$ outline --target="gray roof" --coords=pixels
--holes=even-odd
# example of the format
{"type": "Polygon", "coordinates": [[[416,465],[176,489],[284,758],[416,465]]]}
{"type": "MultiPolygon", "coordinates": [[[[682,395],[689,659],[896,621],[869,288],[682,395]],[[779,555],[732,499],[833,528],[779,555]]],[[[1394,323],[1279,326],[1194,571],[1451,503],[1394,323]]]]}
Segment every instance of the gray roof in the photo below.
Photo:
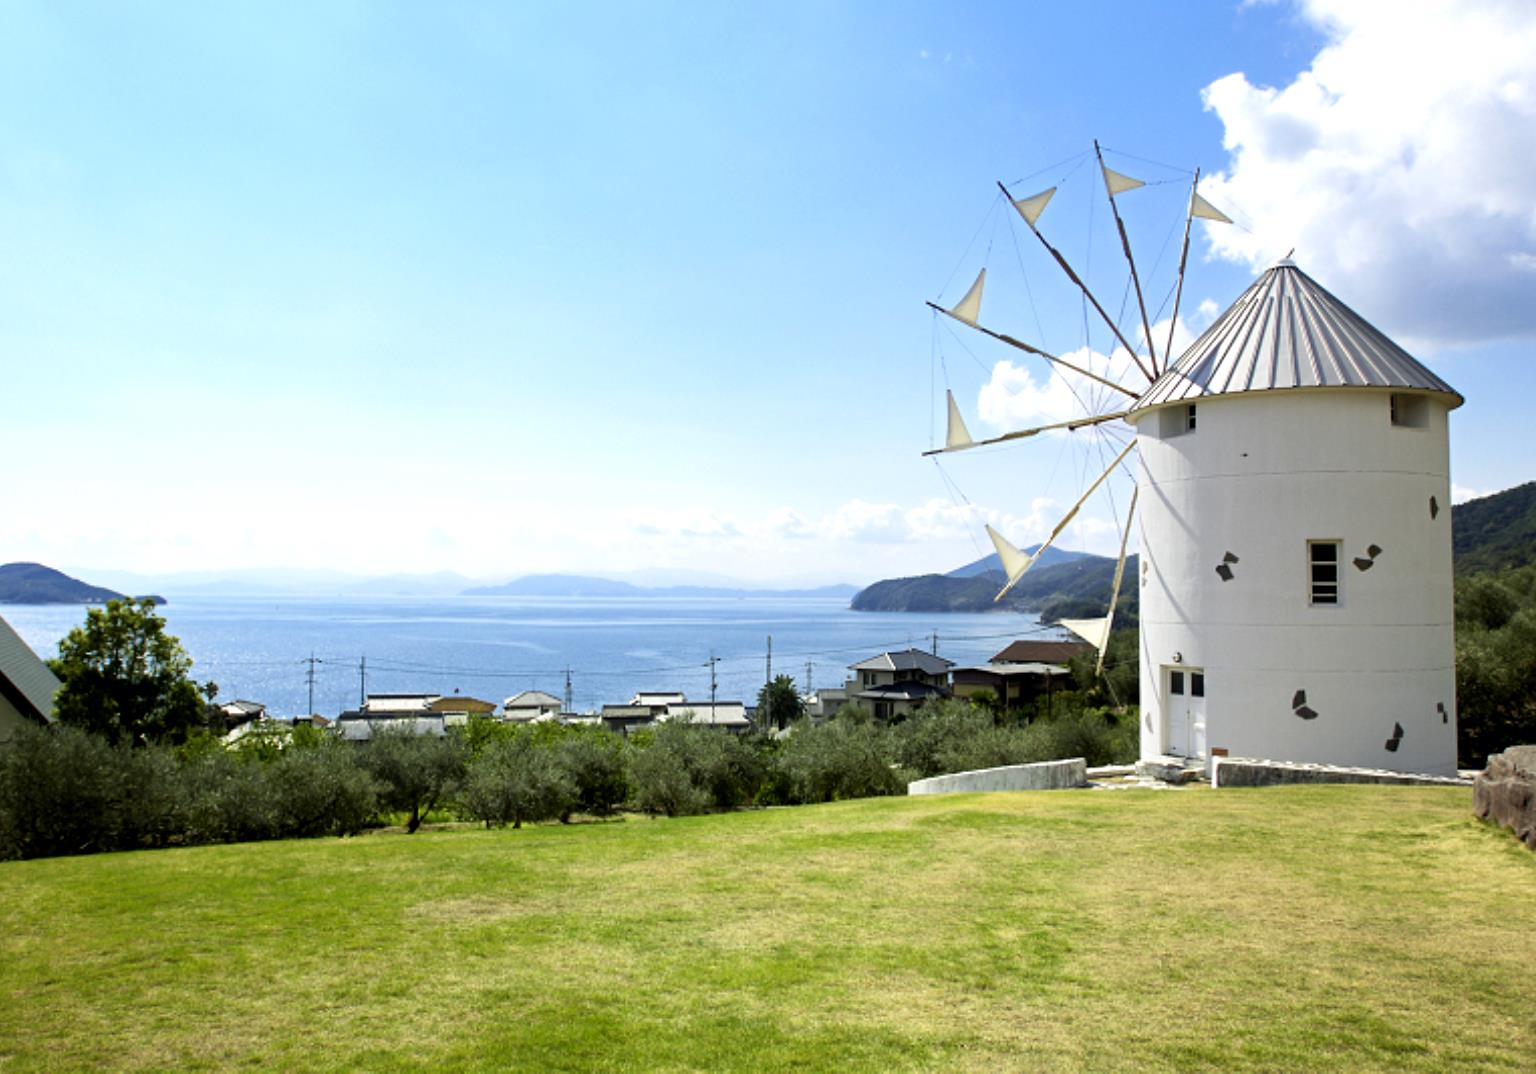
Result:
{"type": "Polygon", "coordinates": [[[915,669],[927,674],[936,675],[943,674],[953,666],[953,662],[917,649],[909,649],[901,652],[887,652],[850,666],[851,670],[871,670],[898,671],[915,669]]]}
{"type": "Polygon", "coordinates": [[[1242,392],[1350,388],[1418,390],[1449,395],[1453,409],[1464,400],[1451,387],[1286,259],[1275,264],[1256,280],[1132,406],[1133,413],[1165,405],[1242,392]]]}
{"type": "Polygon", "coordinates": [[[503,709],[522,708],[547,708],[551,706],[558,707],[562,704],[561,700],[545,692],[534,690],[522,692],[505,700],[503,704],[503,709]]]}
{"type": "Polygon", "coordinates": [[[0,617],[0,691],[25,713],[29,711],[37,719],[46,723],[53,721],[54,696],[61,684],[44,662],[25,642],[4,619],[0,617]]]}

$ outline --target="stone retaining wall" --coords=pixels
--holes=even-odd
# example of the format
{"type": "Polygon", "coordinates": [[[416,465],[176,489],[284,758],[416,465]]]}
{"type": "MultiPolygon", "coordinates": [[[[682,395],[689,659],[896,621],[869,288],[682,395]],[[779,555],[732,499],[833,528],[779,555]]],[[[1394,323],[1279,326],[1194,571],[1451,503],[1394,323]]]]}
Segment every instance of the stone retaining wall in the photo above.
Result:
{"type": "Polygon", "coordinates": [[[1477,776],[1474,783],[1474,810],[1478,816],[1510,828],[1522,842],[1536,851],[1536,746],[1527,745],[1511,748],[1489,757],[1486,770],[1477,776]]]}
{"type": "Polygon", "coordinates": [[[1070,759],[969,771],[933,777],[908,783],[908,795],[919,795],[972,792],[1065,789],[1087,786],[1087,771],[1085,758],[1070,759]]]}
{"type": "Polygon", "coordinates": [[[1211,782],[1213,787],[1253,787],[1286,784],[1381,784],[1467,786],[1469,781],[1462,778],[1406,773],[1384,770],[1242,758],[1214,757],[1211,764],[1211,782]]]}

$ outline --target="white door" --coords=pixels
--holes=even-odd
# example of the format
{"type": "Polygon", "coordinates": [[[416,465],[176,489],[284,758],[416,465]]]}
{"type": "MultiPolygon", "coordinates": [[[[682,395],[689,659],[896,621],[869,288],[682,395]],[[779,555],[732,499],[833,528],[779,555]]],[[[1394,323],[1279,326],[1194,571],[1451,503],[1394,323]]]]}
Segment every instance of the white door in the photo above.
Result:
{"type": "Polygon", "coordinates": [[[1204,757],[1206,751],[1205,700],[1205,679],[1203,670],[1184,667],[1167,667],[1164,674],[1164,710],[1166,714],[1165,750],[1169,755],[1196,758],[1204,757]]]}

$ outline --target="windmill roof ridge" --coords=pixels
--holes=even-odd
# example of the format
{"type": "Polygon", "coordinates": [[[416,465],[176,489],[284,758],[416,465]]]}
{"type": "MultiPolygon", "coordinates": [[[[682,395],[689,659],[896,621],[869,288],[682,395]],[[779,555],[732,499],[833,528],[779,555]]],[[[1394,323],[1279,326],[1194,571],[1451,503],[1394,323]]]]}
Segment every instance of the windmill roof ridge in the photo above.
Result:
{"type": "Polygon", "coordinates": [[[1453,409],[1464,401],[1458,392],[1300,269],[1289,257],[1281,259],[1259,276],[1134,403],[1130,413],[1217,396],[1250,392],[1331,389],[1399,389],[1451,395],[1453,409]]]}

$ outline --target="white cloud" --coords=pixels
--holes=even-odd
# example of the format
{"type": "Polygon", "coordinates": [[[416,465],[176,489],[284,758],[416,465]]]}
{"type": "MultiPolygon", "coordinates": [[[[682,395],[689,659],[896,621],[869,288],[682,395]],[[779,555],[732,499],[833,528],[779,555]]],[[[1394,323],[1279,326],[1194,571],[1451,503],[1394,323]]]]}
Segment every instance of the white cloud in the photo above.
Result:
{"type": "MultiPolygon", "coordinates": [[[[1062,422],[1123,408],[1131,399],[1083,375],[1053,364],[1049,366],[1042,383],[1028,366],[1005,360],[995,363],[990,380],[979,391],[976,411],[981,424],[999,432],[1062,422]]],[[[1118,347],[1111,358],[1085,347],[1059,356],[1065,361],[1135,390],[1145,386],[1146,381],[1123,347],[1118,347]]],[[[1187,322],[1181,315],[1173,338],[1175,355],[1183,351],[1194,340],[1194,335],[1213,319],[1218,309],[1209,298],[1198,305],[1196,316],[1187,322]]],[[[1152,336],[1160,354],[1167,344],[1169,320],[1154,323],[1152,336]]]]}
{"type": "Polygon", "coordinates": [[[1301,267],[1390,332],[1424,344],[1469,342],[1536,334],[1536,303],[1531,302],[1528,267],[1536,262],[1536,11],[1527,0],[1301,0],[1301,14],[1329,37],[1309,67],[1283,88],[1255,86],[1237,72],[1206,86],[1203,100],[1224,124],[1230,166],[1201,187],[1212,202],[1233,210],[1244,228],[1208,224],[1205,231],[1216,256],[1260,267],[1292,248],[1301,267]]]}
{"type": "Polygon", "coordinates": [[[1452,504],[1461,504],[1473,499],[1477,499],[1493,494],[1490,492],[1459,485],[1453,483],[1451,487],[1452,504]]]}

